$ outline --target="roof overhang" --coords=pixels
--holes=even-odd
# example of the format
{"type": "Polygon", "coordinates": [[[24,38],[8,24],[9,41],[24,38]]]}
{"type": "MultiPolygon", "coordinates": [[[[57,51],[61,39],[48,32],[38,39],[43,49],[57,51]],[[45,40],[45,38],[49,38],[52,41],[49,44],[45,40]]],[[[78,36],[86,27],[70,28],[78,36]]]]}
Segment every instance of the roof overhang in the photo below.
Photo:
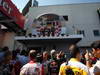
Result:
{"type": "Polygon", "coordinates": [[[16,35],[15,40],[16,40],[26,45],[29,45],[34,44],[32,45],[36,44],[40,44],[53,43],[69,43],[74,44],[79,42],[83,37],[83,35],[70,35],[68,36],[62,36],[56,37],[58,36],[50,37],[52,36],[48,37],[31,37],[19,36],[17,37],[16,35]]]}

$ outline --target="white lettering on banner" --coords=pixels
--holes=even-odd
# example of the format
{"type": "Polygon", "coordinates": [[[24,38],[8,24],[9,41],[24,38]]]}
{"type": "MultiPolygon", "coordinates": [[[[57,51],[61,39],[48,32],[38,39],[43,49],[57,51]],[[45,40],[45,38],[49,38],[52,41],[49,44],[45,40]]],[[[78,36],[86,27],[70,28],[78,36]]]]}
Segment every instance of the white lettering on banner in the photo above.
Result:
{"type": "Polygon", "coordinates": [[[1,6],[3,6],[4,10],[7,11],[8,14],[11,14],[12,10],[12,9],[8,4],[8,3],[2,0],[1,2],[1,6]]]}

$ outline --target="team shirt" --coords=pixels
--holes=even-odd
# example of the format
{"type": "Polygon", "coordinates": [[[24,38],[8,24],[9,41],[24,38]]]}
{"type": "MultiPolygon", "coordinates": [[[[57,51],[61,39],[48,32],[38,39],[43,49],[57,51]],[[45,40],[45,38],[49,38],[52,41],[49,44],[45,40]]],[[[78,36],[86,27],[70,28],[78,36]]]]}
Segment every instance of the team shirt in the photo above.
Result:
{"type": "Polygon", "coordinates": [[[66,72],[67,69],[72,69],[72,71],[73,71],[75,75],[90,75],[90,73],[88,67],[83,64],[76,59],[75,58],[71,58],[69,62],[67,63],[69,64],[63,63],[60,67],[59,75],[67,75],[66,72]]]}

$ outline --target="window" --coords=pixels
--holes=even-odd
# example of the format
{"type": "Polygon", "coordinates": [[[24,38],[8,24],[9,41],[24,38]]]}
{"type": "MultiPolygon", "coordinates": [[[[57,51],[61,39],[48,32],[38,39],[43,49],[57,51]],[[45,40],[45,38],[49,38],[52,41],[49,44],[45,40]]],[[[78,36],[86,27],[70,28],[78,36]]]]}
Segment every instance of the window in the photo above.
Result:
{"type": "Polygon", "coordinates": [[[84,30],[79,30],[78,29],[77,34],[83,34],[84,37],[85,35],[84,30]]]}
{"type": "Polygon", "coordinates": [[[65,19],[63,20],[68,21],[68,16],[66,15],[62,17],[65,19]]]}
{"type": "Polygon", "coordinates": [[[100,31],[98,30],[93,30],[94,36],[100,36],[100,31]]]}

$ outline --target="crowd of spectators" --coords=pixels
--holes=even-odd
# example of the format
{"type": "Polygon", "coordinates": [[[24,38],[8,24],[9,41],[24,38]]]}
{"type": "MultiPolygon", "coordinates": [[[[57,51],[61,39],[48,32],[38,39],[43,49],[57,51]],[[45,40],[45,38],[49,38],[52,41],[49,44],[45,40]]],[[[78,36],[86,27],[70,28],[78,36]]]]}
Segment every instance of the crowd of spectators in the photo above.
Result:
{"type": "Polygon", "coordinates": [[[69,48],[70,53],[69,54],[70,57],[69,58],[67,57],[66,56],[65,52],[61,51],[57,52],[59,51],[53,49],[50,51],[49,52],[47,51],[40,52],[40,53],[33,49],[31,50],[21,50],[23,51],[18,50],[14,50],[12,51],[8,49],[10,48],[6,47],[2,48],[0,52],[0,75],[100,75],[100,41],[95,41],[97,42],[92,43],[91,47],[91,51],[87,50],[84,50],[83,54],[82,52],[78,46],[73,44],[69,48]]]}

